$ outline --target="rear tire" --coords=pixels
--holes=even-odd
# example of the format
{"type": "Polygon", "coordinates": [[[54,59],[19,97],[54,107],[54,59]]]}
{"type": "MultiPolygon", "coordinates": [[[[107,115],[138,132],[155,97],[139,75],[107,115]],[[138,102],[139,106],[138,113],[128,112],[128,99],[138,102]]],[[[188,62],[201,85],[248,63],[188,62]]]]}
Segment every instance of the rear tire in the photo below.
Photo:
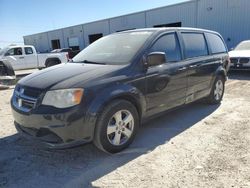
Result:
{"type": "Polygon", "coordinates": [[[220,76],[217,76],[213,84],[213,86],[211,90],[210,95],[206,98],[206,102],[209,104],[219,104],[222,100],[224,94],[225,84],[225,78],[223,76],[219,75],[220,76]]]}
{"type": "Polygon", "coordinates": [[[129,146],[132,142],[135,136],[139,126],[139,118],[137,110],[134,105],[129,102],[125,100],[116,100],[106,106],[103,111],[100,115],[97,121],[96,126],[94,139],[94,143],[96,147],[106,152],[111,153],[116,153],[121,151],[129,146]]]}

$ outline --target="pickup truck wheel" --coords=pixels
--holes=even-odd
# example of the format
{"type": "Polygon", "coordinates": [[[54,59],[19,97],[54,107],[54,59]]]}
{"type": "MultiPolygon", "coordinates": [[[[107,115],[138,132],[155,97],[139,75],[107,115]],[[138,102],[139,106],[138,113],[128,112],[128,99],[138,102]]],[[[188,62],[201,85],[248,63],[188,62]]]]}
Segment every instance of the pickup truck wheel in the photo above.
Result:
{"type": "Polygon", "coordinates": [[[139,124],[139,118],[138,113],[134,105],[129,102],[125,100],[116,100],[111,103],[105,107],[105,108],[98,119],[96,126],[95,132],[94,143],[96,147],[106,152],[111,153],[116,153],[121,151],[129,146],[132,142],[136,134],[139,124]]]}
{"type": "Polygon", "coordinates": [[[225,79],[221,76],[217,76],[215,80],[211,91],[209,96],[207,97],[206,101],[210,104],[218,104],[220,103],[222,99],[224,94],[225,84],[225,79]]]}
{"type": "Polygon", "coordinates": [[[59,64],[57,61],[50,61],[48,62],[46,67],[49,67],[59,64]]]}

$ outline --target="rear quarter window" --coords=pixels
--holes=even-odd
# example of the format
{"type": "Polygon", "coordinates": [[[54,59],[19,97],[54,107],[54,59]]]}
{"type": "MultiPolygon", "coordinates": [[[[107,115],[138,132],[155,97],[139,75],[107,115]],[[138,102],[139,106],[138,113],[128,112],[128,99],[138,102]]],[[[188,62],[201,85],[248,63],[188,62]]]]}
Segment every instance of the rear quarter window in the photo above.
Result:
{"type": "Polygon", "coordinates": [[[227,52],[227,49],[223,41],[220,36],[219,36],[216,34],[210,33],[206,33],[206,37],[211,50],[211,53],[214,54],[222,53],[227,52]]]}
{"type": "Polygon", "coordinates": [[[185,49],[186,58],[190,58],[204,56],[208,55],[208,49],[205,38],[203,33],[182,33],[183,41],[184,41],[185,49]]]}
{"type": "Polygon", "coordinates": [[[31,47],[25,47],[25,54],[28,55],[33,54],[33,51],[31,47]]]}

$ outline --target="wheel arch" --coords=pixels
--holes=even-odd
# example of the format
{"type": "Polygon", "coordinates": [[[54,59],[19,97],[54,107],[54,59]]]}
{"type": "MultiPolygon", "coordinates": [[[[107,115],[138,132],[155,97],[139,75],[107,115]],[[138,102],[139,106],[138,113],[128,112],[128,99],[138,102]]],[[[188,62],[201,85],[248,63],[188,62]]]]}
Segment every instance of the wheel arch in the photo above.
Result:
{"type": "Polygon", "coordinates": [[[138,113],[140,119],[141,119],[142,111],[142,107],[140,103],[133,95],[127,94],[120,94],[122,95],[118,95],[111,98],[102,105],[101,109],[102,111],[104,107],[108,104],[116,100],[125,100],[129,102],[133,105],[134,105],[138,113]]]}
{"type": "MultiPolygon", "coordinates": [[[[129,102],[134,105],[138,113],[140,120],[141,118],[145,112],[146,106],[146,102],[145,98],[141,92],[135,88],[131,88],[130,86],[123,86],[115,89],[113,87],[110,91],[109,89],[99,93],[95,98],[91,103],[89,107],[88,112],[90,114],[95,114],[98,118],[98,115],[102,112],[106,105],[107,105],[116,100],[125,100],[129,102]]],[[[96,92],[94,93],[98,93],[99,92],[96,92]]]]}
{"type": "Polygon", "coordinates": [[[61,62],[61,60],[59,58],[55,57],[54,58],[50,58],[46,59],[45,64],[46,68],[47,67],[49,62],[57,62],[59,65],[61,62]]]}
{"type": "Polygon", "coordinates": [[[227,78],[227,72],[223,67],[219,67],[216,71],[215,74],[214,79],[218,76],[223,76],[226,82],[227,78]]]}
{"type": "MultiPolygon", "coordinates": [[[[5,73],[7,77],[8,76],[15,76],[15,72],[10,62],[3,60],[5,61],[0,61],[0,66],[2,70],[0,71],[1,73],[5,73]]],[[[0,76],[2,76],[1,74],[0,76]]]]}

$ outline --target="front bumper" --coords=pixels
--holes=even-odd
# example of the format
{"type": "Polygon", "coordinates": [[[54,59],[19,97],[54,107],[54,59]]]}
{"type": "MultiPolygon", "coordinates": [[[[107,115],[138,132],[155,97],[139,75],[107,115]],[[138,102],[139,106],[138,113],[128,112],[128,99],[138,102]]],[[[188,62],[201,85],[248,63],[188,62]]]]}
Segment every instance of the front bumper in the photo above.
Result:
{"type": "Polygon", "coordinates": [[[96,118],[95,116],[87,115],[81,115],[80,108],[76,108],[70,109],[64,112],[51,114],[47,113],[42,114],[32,113],[24,113],[15,107],[12,101],[12,110],[14,121],[17,131],[26,137],[41,141],[40,143],[46,147],[58,149],[67,148],[90,142],[91,142],[93,138],[96,118]]]}
{"type": "Polygon", "coordinates": [[[250,63],[234,63],[236,64],[231,64],[230,66],[230,70],[250,70],[250,63]]]}

